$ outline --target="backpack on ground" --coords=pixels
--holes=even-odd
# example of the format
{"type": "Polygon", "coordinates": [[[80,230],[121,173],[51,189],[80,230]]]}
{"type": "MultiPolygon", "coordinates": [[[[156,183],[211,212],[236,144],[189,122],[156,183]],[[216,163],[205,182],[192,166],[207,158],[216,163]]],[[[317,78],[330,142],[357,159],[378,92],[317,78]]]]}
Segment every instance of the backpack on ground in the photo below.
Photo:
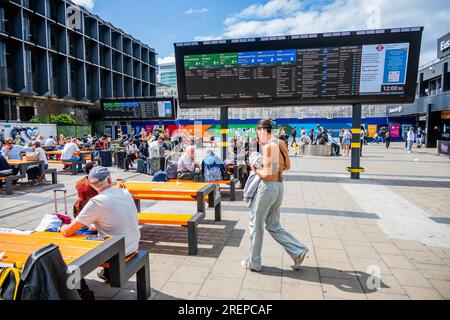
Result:
{"type": "Polygon", "coordinates": [[[163,171],[158,171],[154,176],[152,181],[155,182],[167,182],[168,180],[167,173],[163,171]]]}
{"type": "Polygon", "coordinates": [[[167,164],[167,175],[168,179],[177,179],[177,162],[173,161],[174,160],[169,160],[167,164]]]}

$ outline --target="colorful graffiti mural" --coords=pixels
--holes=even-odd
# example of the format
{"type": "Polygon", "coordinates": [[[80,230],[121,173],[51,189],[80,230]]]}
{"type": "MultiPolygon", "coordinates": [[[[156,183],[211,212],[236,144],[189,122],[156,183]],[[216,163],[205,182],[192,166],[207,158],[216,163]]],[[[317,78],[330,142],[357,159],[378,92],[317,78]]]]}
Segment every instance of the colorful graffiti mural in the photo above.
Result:
{"type": "MultiPolygon", "coordinates": [[[[317,134],[317,125],[319,124],[326,130],[331,130],[334,138],[338,138],[340,130],[345,128],[352,129],[352,118],[329,119],[323,118],[317,118],[315,119],[278,119],[274,120],[275,128],[279,130],[284,130],[285,133],[289,135],[295,127],[297,131],[297,137],[301,137],[301,131],[305,130],[308,134],[312,128],[317,134]]],[[[257,119],[241,120],[234,119],[229,121],[229,133],[228,138],[240,138],[250,136],[250,138],[256,138],[256,127],[257,119]]],[[[195,130],[194,121],[184,120],[169,122],[163,122],[164,129],[169,129],[171,137],[175,132],[179,132],[183,136],[195,136],[195,130]]],[[[220,121],[210,120],[204,120],[201,125],[201,134],[204,138],[209,140],[212,135],[216,138],[221,137],[220,128],[220,121]]],[[[382,127],[388,127],[390,123],[389,118],[365,118],[361,120],[363,125],[367,130],[370,126],[371,131],[379,130],[382,127]]],[[[136,131],[134,132],[139,132],[142,127],[146,128],[147,132],[151,133],[154,127],[160,124],[156,122],[137,122],[132,124],[136,131]]],[[[399,136],[398,140],[403,139],[399,136]]],[[[393,142],[397,138],[393,138],[393,142]]]]}

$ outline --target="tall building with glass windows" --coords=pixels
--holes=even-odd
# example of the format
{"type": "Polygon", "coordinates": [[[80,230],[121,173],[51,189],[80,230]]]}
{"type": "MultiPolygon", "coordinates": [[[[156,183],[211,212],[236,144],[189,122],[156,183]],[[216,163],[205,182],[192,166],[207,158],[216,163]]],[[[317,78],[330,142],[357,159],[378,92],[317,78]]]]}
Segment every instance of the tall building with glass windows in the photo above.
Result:
{"type": "Polygon", "coordinates": [[[167,86],[177,88],[177,84],[176,67],[175,63],[167,63],[165,64],[160,64],[159,67],[159,82],[167,86]]]}
{"type": "Polygon", "coordinates": [[[85,120],[97,118],[100,113],[99,100],[103,98],[132,98],[156,96],[156,55],[155,50],[85,9],[68,0],[0,0],[0,120],[16,120],[27,121],[34,116],[44,119],[50,114],[71,113],[85,120]]]}

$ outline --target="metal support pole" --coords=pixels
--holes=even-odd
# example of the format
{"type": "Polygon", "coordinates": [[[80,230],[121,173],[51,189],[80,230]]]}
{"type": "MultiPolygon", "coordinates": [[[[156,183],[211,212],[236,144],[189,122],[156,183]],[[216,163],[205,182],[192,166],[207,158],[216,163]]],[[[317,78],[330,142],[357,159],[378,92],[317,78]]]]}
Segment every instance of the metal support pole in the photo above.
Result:
{"type": "Polygon", "coordinates": [[[360,136],[361,132],[362,104],[353,104],[352,107],[352,145],[351,168],[348,170],[351,174],[351,178],[356,180],[360,179],[360,172],[364,172],[362,168],[360,168],[361,144],[361,140],[360,136]]]}
{"type": "Polygon", "coordinates": [[[224,161],[227,157],[227,146],[228,140],[227,142],[228,128],[228,120],[229,116],[228,107],[221,107],[221,113],[220,111],[221,117],[221,125],[222,145],[222,158],[224,161]]]}

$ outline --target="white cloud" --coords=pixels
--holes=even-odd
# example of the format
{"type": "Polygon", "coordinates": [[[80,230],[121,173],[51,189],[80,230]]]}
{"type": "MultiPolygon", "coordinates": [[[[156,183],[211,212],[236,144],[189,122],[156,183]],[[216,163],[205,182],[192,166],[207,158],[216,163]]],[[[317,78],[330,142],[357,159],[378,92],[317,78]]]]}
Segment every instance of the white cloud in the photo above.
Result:
{"type": "Polygon", "coordinates": [[[84,7],[89,10],[92,10],[94,6],[95,5],[94,0],[72,0],[74,3],[84,7]]]}
{"type": "Polygon", "coordinates": [[[326,4],[309,1],[285,0],[270,0],[262,4],[255,4],[229,16],[224,22],[225,26],[222,37],[231,38],[274,35],[356,30],[361,29],[386,28],[412,26],[425,26],[423,37],[421,63],[427,62],[435,57],[437,39],[448,31],[448,21],[450,21],[450,11],[447,0],[411,0],[407,1],[403,0],[394,1],[390,0],[336,0],[326,4]]]}
{"type": "Polygon", "coordinates": [[[233,14],[225,20],[225,24],[231,24],[241,19],[252,18],[265,19],[274,17],[278,15],[290,14],[292,12],[300,8],[301,6],[299,0],[271,0],[264,4],[254,4],[237,13],[233,14]]]}
{"type": "Polygon", "coordinates": [[[194,41],[201,41],[218,40],[222,40],[223,38],[222,36],[212,35],[208,35],[204,36],[196,36],[194,39],[194,41]]]}
{"type": "Polygon", "coordinates": [[[163,58],[158,58],[158,65],[162,64],[175,63],[175,58],[174,54],[169,55],[171,56],[161,57],[163,58]]]}
{"type": "Polygon", "coordinates": [[[208,8],[204,8],[198,9],[190,8],[190,9],[185,11],[184,13],[187,15],[198,14],[206,13],[210,11],[209,10],[208,8]]]}

